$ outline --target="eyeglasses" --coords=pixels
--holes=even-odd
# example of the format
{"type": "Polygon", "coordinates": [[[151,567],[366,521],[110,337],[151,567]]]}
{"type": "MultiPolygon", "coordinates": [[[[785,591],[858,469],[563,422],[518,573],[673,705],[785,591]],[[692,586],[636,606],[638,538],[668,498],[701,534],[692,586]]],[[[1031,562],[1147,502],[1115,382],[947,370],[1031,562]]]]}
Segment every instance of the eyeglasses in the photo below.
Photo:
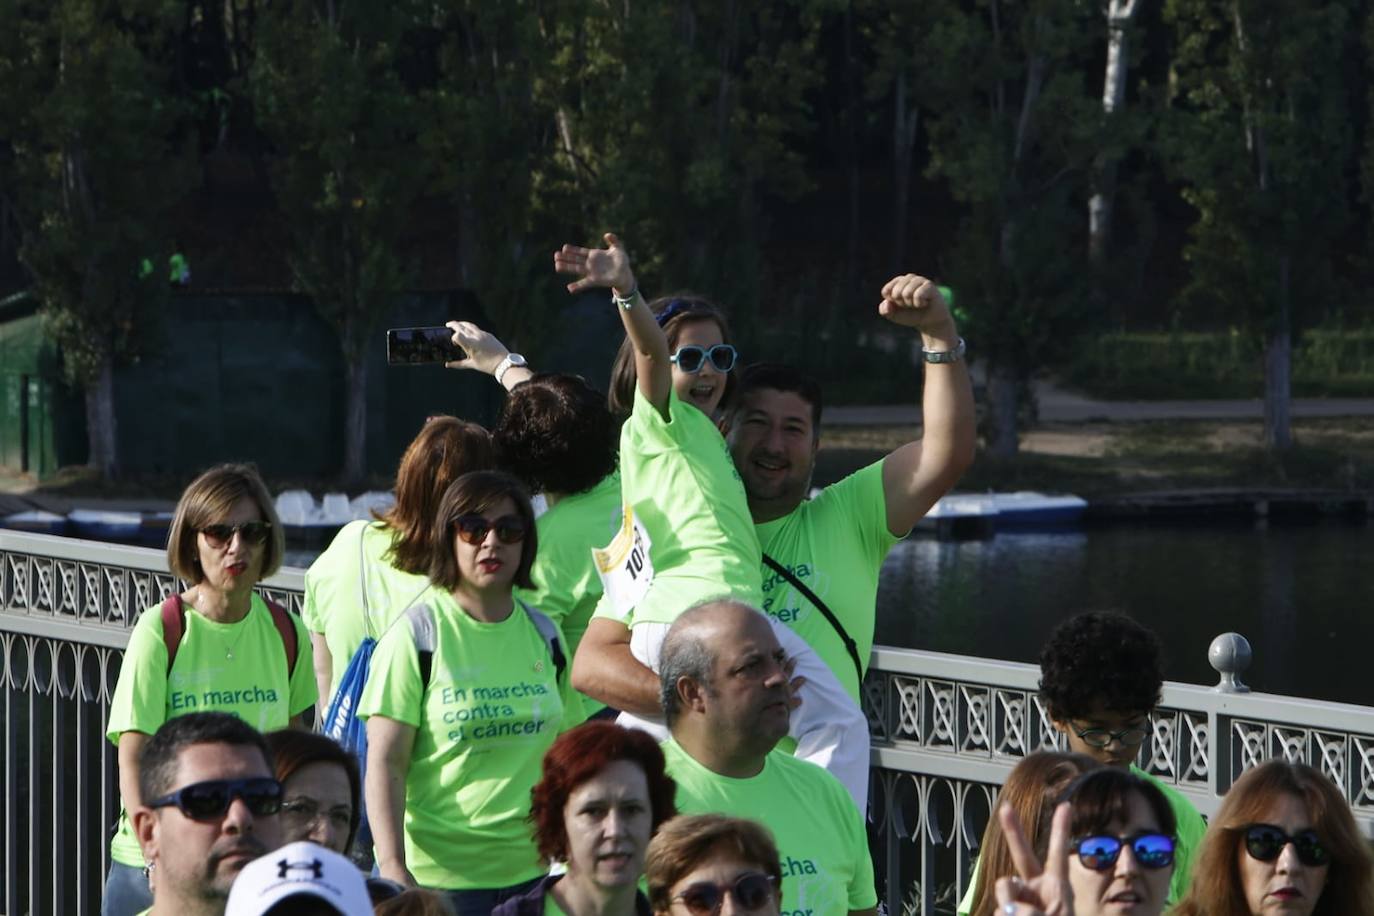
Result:
{"type": "Polygon", "coordinates": [[[682,902],[694,916],[711,916],[721,911],[727,894],[732,896],[737,906],[746,910],[760,909],[773,899],[776,879],[766,874],[754,872],[742,875],[732,884],[721,885],[711,882],[694,882],[672,898],[682,902]]]}
{"type": "Polygon", "coordinates": [[[215,524],[204,526],[197,530],[205,536],[212,547],[219,548],[226,546],[232,539],[235,533],[239,533],[246,544],[257,546],[265,542],[273,525],[269,522],[256,520],[237,524],[215,524]]]}
{"type": "Polygon", "coordinates": [[[497,538],[500,542],[507,544],[515,544],[523,541],[527,533],[527,526],[524,520],[518,516],[512,515],[503,516],[493,521],[487,519],[483,516],[475,514],[458,516],[452,523],[460,539],[469,544],[476,545],[484,541],[489,531],[495,530],[497,538]]]}
{"type": "Polygon", "coordinates": [[[266,776],[257,778],[213,780],[189,785],[149,802],[148,806],[154,808],[175,806],[188,818],[198,821],[206,821],[225,816],[234,798],[240,798],[253,816],[270,816],[278,813],[282,806],[283,788],[278,780],[266,776]]]}
{"type": "Polygon", "coordinates": [[[1330,853],[1313,830],[1305,830],[1291,836],[1277,826],[1266,824],[1254,824],[1245,828],[1244,839],[1246,851],[1254,859],[1265,862],[1275,861],[1288,844],[1292,843],[1300,863],[1310,867],[1320,867],[1330,863],[1330,853]]]}
{"type": "Polygon", "coordinates": [[[1103,871],[1114,866],[1123,848],[1129,845],[1137,862],[1142,868],[1155,869],[1166,868],[1174,863],[1175,841],[1173,837],[1158,832],[1143,832],[1125,837],[1106,835],[1094,835],[1073,840],[1072,845],[1083,867],[1096,871],[1103,871]]]}
{"type": "Polygon", "coordinates": [[[737,357],[737,352],[733,346],[726,344],[718,344],[707,349],[696,345],[682,346],[670,357],[670,361],[676,364],[681,371],[691,374],[699,373],[708,358],[716,371],[724,374],[733,370],[737,357]]]}
{"type": "Polygon", "coordinates": [[[1079,730],[1076,726],[1072,726],[1075,734],[1089,746],[1097,748],[1107,748],[1115,739],[1125,746],[1139,746],[1148,736],[1148,720],[1145,724],[1114,732],[1103,728],[1091,728],[1079,730]]]}
{"type": "Polygon", "coordinates": [[[288,818],[297,823],[304,825],[312,825],[323,819],[332,827],[346,833],[352,825],[353,811],[348,805],[338,805],[327,810],[323,809],[316,800],[308,797],[296,797],[282,803],[280,813],[284,819],[288,818]]]}

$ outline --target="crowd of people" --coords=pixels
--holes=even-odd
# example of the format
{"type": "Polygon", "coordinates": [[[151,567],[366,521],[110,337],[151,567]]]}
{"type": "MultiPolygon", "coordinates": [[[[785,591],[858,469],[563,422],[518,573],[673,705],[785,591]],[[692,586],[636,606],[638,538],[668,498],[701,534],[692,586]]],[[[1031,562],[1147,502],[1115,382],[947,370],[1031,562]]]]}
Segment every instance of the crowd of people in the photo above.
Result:
{"type": "MultiPolygon", "coordinates": [[[[565,245],[554,257],[572,292],[604,287],[627,332],[604,396],[580,377],[538,372],[481,327],[452,322],[458,369],[489,373],[509,394],[493,430],[452,417],[430,417],[401,458],[390,510],[344,527],[308,571],[300,618],[262,599],[254,587],[282,564],[284,533],[267,490],[251,465],[218,465],[186,487],[169,533],[168,563],[187,588],[142,613],[130,637],[106,729],[118,751],[121,810],[101,914],[402,914],[622,916],[633,914],[877,914],[878,901],[868,840],[869,734],[858,696],[872,647],[878,574],[885,555],[962,475],[974,453],[974,408],[962,343],[940,289],[921,275],[899,275],[881,288],[878,315],[919,335],[924,359],[923,436],[839,482],[811,493],[823,405],[819,386],[796,368],[768,363],[741,368],[724,311],[696,295],[645,300],[620,240],[608,234],[604,249],[565,245]]],[[[1010,774],[959,913],[974,914],[1374,914],[1371,856],[1345,801],[1319,773],[1297,764],[1267,763],[1234,784],[1210,828],[1185,797],[1135,765],[1163,686],[1158,639],[1120,612],[1074,616],[1049,635],[1041,656],[1041,701],[1067,751],[1030,754],[1010,774]]]]}

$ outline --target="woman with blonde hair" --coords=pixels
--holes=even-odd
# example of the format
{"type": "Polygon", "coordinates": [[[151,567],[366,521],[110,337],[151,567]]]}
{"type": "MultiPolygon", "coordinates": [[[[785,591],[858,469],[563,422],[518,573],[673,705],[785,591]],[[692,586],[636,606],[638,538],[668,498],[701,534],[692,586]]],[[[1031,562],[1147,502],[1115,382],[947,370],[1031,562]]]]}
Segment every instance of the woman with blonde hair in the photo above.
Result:
{"type": "Polygon", "coordinates": [[[1311,766],[1271,760],[1246,772],[1232,786],[1206,832],[1187,897],[1171,912],[1185,916],[1258,916],[1275,912],[1302,916],[1367,916],[1374,913],[1374,860],[1345,799],[1330,781],[1311,766]]]}
{"type": "Polygon", "coordinates": [[[170,571],[188,586],[142,613],[131,632],[110,708],[106,737],[118,747],[119,785],[123,809],[111,847],[112,864],[101,906],[105,916],[130,916],[152,905],[145,863],[127,813],[144,804],[139,791],[139,752],[164,722],[188,712],[222,711],[234,714],[260,732],[302,725],[302,713],[316,701],[310,641],[298,618],[264,600],[253,588],[280,568],[284,551],[284,535],[267,488],[253,466],[227,463],[204,472],[182,492],[169,532],[167,558],[170,571]]]}

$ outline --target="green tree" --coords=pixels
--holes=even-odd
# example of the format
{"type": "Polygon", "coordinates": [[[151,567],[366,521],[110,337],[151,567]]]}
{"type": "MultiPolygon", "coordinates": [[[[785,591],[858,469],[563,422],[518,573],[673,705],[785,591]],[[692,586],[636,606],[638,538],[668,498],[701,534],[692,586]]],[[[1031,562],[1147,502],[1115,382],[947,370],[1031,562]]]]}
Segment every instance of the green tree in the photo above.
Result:
{"type": "Polygon", "coordinates": [[[170,211],[193,181],[193,161],[186,143],[185,109],[175,94],[172,62],[181,5],[173,0],[0,0],[0,114],[9,146],[1,177],[22,227],[21,260],[32,275],[42,309],[61,348],[67,373],[85,392],[90,465],[109,478],[119,473],[113,388],[114,365],[147,345],[156,311],[166,293],[166,260],[171,248],[170,211]],[[154,267],[145,276],[139,268],[146,258],[154,267]]]}
{"type": "Polygon", "coordinates": [[[1167,137],[1167,156],[1186,185],[1183,196],[1199,213],[1185,255],[1193,270],[1186,300],[1194,309],[1236,320],[1263,340],[1265,441],[1271,450],[1285,449],[1292,443],[1289,414],[1292,340],[1307,308],[1319,302],[1334,283],[1333,247],[1349,222],[1347,172],[1352,154],[1351,106],[1343,85],[1343,67],[1359,45],[1352,0],[1328,0],[1319,4],[1298,0],[1236,0],[1222,5],[1208,0],[1169,0],[1164,10],[1177,38],[1174,71],[1176,89],[1167,137]]]}
{"type": "Polygon", "coordinates": [[[363,0],[324,0],[277,6],[257,23],[255,55],[248,84],[258,124],[271,143],[271,176],[277,207],[291,240],[287,258],[296,288],[310,296],[319,312],[338,332],[346,369],[345,449],[342,476],[348,483],[362,480],[365,468],[367,362],[364,357],[376,329],[406,281],[409,266],[402,250],[403,234],[430,169],[417,152],[420,107],[401,77],[405,33],[417,22],[413,9],[403,2],[371,3],[363,0]]]}
{"type": "Polygon", "coordinates": [[[1088,275],[1081,213],[1092,159],[1099,145],[1101,105],[1088,93],[1084,74],[1096,37],[1096,10],[1076,0],[987,1],[972,5],[949,0],[931,7],[931,27],[919,43],[925,55],[922,93],[933,105],[926,118],[933,175],[942,177],[966,212],[951,251],[951,279],[970,318],[967,330],[971,350],[986,367],[989,408],[984,418],[986,445],[993,456],[1010,457],[1018,450],[1018,408],[1028,397],[1028,383],[1037,370],[1066,351],[1083,327],[1088,275]]]}

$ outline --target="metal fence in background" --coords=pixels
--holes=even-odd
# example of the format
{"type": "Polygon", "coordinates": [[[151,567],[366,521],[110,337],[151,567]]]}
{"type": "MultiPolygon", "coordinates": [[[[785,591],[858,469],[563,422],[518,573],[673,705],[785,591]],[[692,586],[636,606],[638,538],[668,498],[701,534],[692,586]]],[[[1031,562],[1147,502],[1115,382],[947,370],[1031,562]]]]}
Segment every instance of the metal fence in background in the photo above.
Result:
{"type": "MultiPolygon", "coordinates": [[[[4,780],[0,817],[0,914],[95,913],[108,861],[108,835],[119,808],[114,749],[102,735],[128,632],[141,610],[158,603],[179,583],[168,572],[162,551],[0,531],[0,685],[3,689],[4,780]]],[[[869,833],[882,898],[888,913],[953,913],[1001,783],[1017,760],[1033,750],[1058,746],[1059,739],[1037,697],[1038,667],[956,655],[876,647],[863,691],[874,743],[869,833]]],[[[1241,771],[1273,756],[1319,766],[1343,791],[1367,835],[1374,835],[1374,709],[1257,693],[1223,693],[1211,688],[1168,682],[1139,765],[1177,788],[1208,815],[1241,771]]],[[[286,568],[263,585],[265,595],[298,612],[304,572],[286,568]]]]}

